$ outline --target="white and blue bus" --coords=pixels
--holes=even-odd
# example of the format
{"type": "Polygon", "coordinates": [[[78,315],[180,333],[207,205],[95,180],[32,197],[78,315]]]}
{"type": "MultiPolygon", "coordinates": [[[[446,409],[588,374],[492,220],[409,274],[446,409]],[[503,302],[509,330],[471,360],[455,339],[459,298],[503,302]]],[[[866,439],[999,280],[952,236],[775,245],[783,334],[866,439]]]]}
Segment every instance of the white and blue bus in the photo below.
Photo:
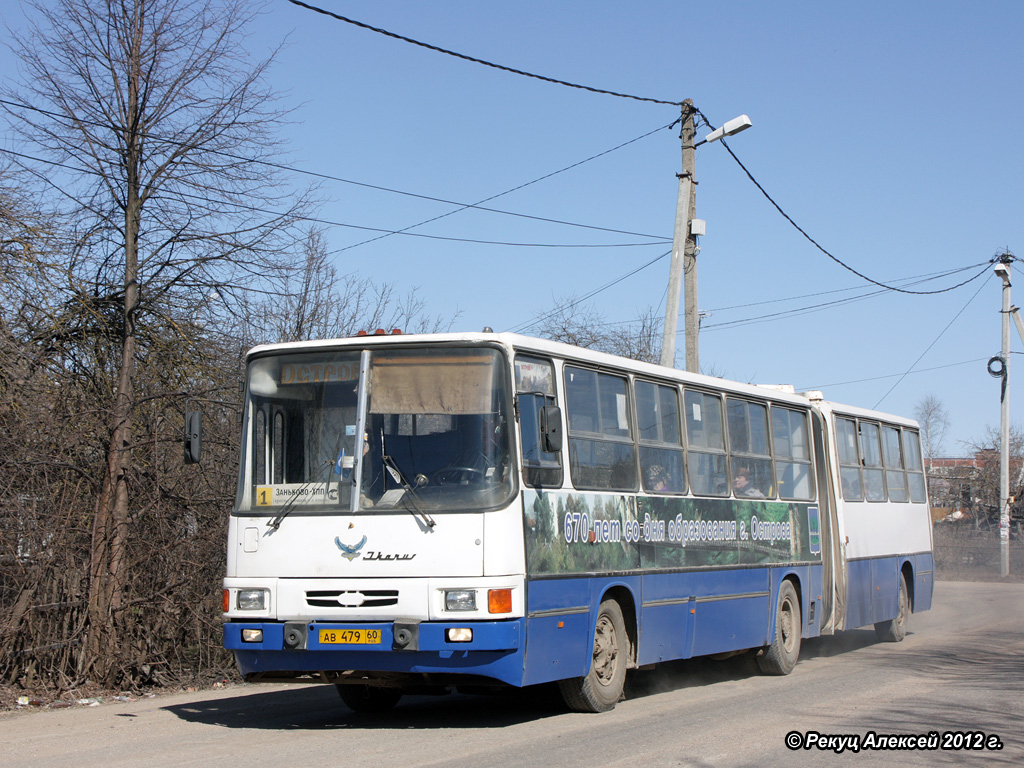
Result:
{"type": "Polygon", "coordinates": [[[256,347],[248,354],[240,479],[230,522],[224,595],[225,640],[246,680],[306,679],[337,685],[344,703],[359,711],[384,711],[408,692],[557,683],[568,706],[579,711],[608,711],[621,698],[627,670],[675,659],[750,651],[767,674],[788,674],[797,662],[802,639],[873,624],[882,639],[902,640],[910,613],[930,608],[933,587],[931,529],[918,429],[912,420],[824,401],[821,394],[745,385],[514,334],[380,335],[256,347]]]}

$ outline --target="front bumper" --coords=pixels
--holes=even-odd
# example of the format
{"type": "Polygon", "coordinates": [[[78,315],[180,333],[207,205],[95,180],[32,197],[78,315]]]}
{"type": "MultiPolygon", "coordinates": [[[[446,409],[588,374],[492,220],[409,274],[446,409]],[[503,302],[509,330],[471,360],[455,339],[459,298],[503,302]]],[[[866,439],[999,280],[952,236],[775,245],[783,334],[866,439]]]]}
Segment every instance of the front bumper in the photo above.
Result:
{"type": "Polygon", "coordinates": [[[282,676],[307,674],[311,672],[342,672],[351,670],[429,675],[435,674],[479,675],[517,686],[523,685],[523,643],[525,619],[503,621],[437,622],[230,622],[224,625],[224,648],[234,651],[240,671],[246,676],[275,674],[282,676]],[[379,643],[330,644],[320,642],[322,630],[344,631],[352,629],[379,631],[379,643]],[[474,631],[470,642],[449,642],[446,630],[467,627],[474,631]],[[242,630],[262,630],[262,639],[258,642],[242,641],[242,630]]]}

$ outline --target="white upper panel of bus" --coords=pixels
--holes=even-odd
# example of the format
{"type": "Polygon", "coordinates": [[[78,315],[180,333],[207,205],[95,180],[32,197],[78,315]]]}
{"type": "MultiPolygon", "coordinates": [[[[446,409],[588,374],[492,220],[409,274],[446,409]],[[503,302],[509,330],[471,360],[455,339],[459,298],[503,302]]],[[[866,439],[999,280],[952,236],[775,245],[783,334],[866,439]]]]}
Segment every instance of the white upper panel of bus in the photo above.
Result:
{"type": "Polygon", "coordinates": [[[497,343],[509,350],[513,349],[599,367],[622,369],[641,376],[675,380],[721,391],[804,406],[809,406],[808,397],[788,391],[788,387],[762,387],[684,371],[629,359],[558,342],[510,333],[472,333],[416,334],[381,334],[256,346],[248,352],[247,359],[269,353],[292,352],[351,347],[370,348],[381,346],[419,344],[497,343]]]}

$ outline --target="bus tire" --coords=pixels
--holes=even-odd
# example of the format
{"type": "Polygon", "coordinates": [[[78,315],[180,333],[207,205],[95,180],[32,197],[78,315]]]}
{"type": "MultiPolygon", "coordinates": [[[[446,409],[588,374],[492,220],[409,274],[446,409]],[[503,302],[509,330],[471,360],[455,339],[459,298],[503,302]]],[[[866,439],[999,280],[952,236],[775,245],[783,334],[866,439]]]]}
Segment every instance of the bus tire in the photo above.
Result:
{"type": "Polygon", "coordinates": [[[595,713],[612,710],[622,697],[626,672],[629,641],[621,608],[615,600],[607,599],[600,604],[595,625],[593,651],[588,673],[584,676],[559,681],[560,692],[566,705],[574,711],[595,713]]]}
{"type": "Polygon", "coordinates": [[[800,603],[793,583],[787,580],[781,583],[778,596],[775,617],[775,629],[773,642],[757,656],[757,663],[762,673],[770,675],[788,675],[796,665],[801,647],[802,625],[800,603]]]}
{"type": "Polygon", "coordinates": [[[874,626],[877,638],[885,642],[900,642],[905,638],[907,630],[907,623],[910,611],[909,591],[906,582],[905,576],[901,572],[899,583],[899,605],[898,614],[894,619],[877,623],[874,626]]]}
{"type": "Polygon", "coordinates": [[[403,693],[401,689],[361,684],[339,684],[335,686],[343,702],[354,712],[368,714],[382,713],[392,709],[402,697],[403,693]]]}

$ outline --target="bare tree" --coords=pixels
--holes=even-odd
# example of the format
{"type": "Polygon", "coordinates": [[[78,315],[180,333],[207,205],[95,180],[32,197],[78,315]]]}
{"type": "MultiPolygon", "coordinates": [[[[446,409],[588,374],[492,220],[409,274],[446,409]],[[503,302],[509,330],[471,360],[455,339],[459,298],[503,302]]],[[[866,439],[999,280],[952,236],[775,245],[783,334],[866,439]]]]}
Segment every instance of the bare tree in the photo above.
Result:
{"type": "Polygon", "coordinates": [[[300,266],[282,282],[282,294],[263,301],[257,300],[247,311],[249,331],[261,335],[260,341],[280,342],[352,336],[360,330],[371,332],[379,328],[387,330],[398,329],[409,332],[435,332],[449,329],[457,317],[457,313],[446,319],[439,316],[431,317],[425,314],[425,305],[414,288],[403,296],[397,295],[393,285],[388,283],[376,283],[368,278],[353,274],[340,276],[329,258],[323,232],[315,228],[309,228],[301,245],[300,266]]]}
{"type": "MultiPolygon", "coordinates": [[[[969,478],[970,496],[975,506],[975,525],[994,528],[998,526],[999,514],[1000,459],[1001,439],[998,427],[986,427],[984,434],[974,439],[964,442],[964,446],[975,459],[975,466],[969,478]]],[[[1024,494],[1024,466],[1024,428],[1017,424],[1011,424],[1009,446],[1010,480],[1010,495],[1019,498],[1024,494]]]]}
{"type": "Polygon", "coordinates": [[[75,222],[62,266],[67,281],[60,299],[49,307],[50,328],[37,334],[37,346],[53,355],[80,353],[83,336],[92,334],[94,358],[77,362],[91,366],[106,423],[105,467],[92,515],[88,599],[88,637],[80,667],[96,679],[115,684],[118,617],[126,607],[124,594],[131,528],[132,456],[138,445],[138,364],[158,340],[180,332],[178,312],[192,310],[214,289],[242,292],[282,275],[281,253],[288,244],[298,205],[275,180],[272,162],[280,156],[274,130],[282,117],[262,79],[271,59],[251,62],[241,35],[255,10],[243,0],[59,0],[26,3],[35,11],[35,22],[13,42],[26,79],[5,97],[24,106],[6,108],[14,132],[43,159],[25,166],[47,181],[75,222]]]}
{"type": "Polygon", "coordinates": [[[660,359],[662,321],[650,306],[632,321],[625,323],[609,323],[602,312],[593,306],[582,304],[570,297],[556,299],[554,308],[545,312],[534,327],[537,335],[553,340],[648,362],[657,363],[660,359]]]}
{"type": "Polygon", "coordinates": [[[926,459],[931,459],[942,454],[944,441],[950,425],[948,412],[939,398],[932,394],[928,394],[918,401],[914,408],[914,415],[920,426],[924,454],[926,459]]]}

